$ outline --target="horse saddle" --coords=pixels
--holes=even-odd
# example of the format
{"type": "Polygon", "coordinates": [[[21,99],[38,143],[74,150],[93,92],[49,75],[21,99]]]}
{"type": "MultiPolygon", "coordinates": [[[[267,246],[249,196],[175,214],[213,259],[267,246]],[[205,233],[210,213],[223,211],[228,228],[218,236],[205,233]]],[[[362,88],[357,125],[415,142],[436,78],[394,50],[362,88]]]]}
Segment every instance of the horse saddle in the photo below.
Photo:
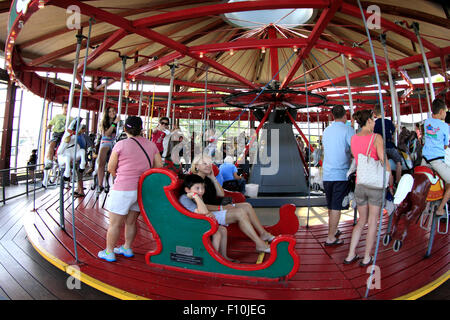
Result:
{"type": "Polygon", "coordinates": [[[427,196],[427,201],[436,201],[442,199],[442,198],[444,194],[444,183],[443,181],[437,173],[430,168],[426,166],[418,166],[414,168],[414,173],[417,174],[422,174],[426,175],[429,180],[431,184],[431,186],[427,196]]]}

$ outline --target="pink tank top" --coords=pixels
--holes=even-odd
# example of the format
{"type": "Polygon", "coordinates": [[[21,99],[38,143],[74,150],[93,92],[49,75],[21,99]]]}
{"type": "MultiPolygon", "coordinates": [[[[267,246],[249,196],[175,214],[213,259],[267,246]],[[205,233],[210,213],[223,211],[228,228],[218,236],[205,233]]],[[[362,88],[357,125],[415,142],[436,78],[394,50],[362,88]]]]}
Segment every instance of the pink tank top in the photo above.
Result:
{"type": "MultiPolygon", "coordinates": [[[[368,146],[371,139],[374,134],[368,134],[370,135],[362,136],[354,135],[351,140],[351,150],[352,154],[356,161],[356,166],[358,163],[358,155],[361,153],[365,155],[367,151],[368,146]]],[[[375,136],[372,140],[369,154],[373,159],[378,160],[379,160],[374,143],[375,139],[375,136]]]]}

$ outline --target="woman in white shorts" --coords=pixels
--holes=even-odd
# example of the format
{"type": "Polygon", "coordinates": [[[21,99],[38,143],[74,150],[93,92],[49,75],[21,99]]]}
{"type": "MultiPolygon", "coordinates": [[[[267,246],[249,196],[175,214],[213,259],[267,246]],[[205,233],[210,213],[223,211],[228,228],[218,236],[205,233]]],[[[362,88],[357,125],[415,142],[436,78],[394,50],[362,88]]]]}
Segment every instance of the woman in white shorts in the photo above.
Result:
{"type": "Polygon", "coordinates": [[[109,212],[109,218],[110,218],[106,241],[106,249],[99,252],[98,257],[107,261],[111,262],[116,260],[115,254],[120,254],[126,257],[131,257],[134,255],[131,247],[136,235],[136,222],[140,212],[139,206],[137,200],[137,191],[139,179],[143,172],[151,168],[162,168],[162,161],[159,152],[155,144],[149,140],[140,136],[142,129],[142,121],[140,117],[130,116],[125,123],[124,130],[128,138],[117,143],[113,148],[108,165],[108,171],[116,178],[106,201],[105,207],[109,212]],[[115,247],[120,235],[120,227],[125,222],[125,243],[121,246],[115,247]]]}

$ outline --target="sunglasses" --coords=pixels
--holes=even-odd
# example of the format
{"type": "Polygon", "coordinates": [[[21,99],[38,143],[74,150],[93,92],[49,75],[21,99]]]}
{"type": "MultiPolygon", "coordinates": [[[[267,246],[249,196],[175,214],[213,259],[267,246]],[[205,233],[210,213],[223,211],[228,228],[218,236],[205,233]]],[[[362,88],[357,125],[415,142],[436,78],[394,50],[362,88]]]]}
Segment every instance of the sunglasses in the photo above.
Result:
{"type": "Polygon", "coordinates": [[[166,122],[162,122],[159,124],[168,126],[170,124],[166,122]]]}

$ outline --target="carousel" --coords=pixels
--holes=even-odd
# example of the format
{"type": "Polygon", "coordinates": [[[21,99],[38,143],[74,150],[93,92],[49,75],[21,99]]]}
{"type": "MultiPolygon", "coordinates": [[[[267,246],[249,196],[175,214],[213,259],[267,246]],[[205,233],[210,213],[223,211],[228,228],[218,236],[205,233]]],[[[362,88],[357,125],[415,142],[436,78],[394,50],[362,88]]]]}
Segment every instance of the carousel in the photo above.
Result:
{"type": "MultiPolygon", "coordinates": [[[[418,299],[449,279],[449,253],[448,214],[437,218],[431,209],[442,199],[443,189],[434,173],[409,165],[406,160],[414,160],[414,152],[405,153],[404,173],[424,176],[421,200],[406,195],[395,203],[393,210],[381,210],[373,266],[344,265],[355,220],[340,222],[339,227],[344,246],[325,247],[328,225],[300,225],[295,207],[310,207],[327,205],[323,193],[314,185],[311,161],[297,141],[301,140],[310,155],[315,151],[311,138],[311,129],[317,128],[317,134],[332,122],[331,109],[338,104],[346,108],[350,126],[354,112],[380,104],[383,118],[388,116],[400,129],[408,116],[412,123],[422,121],[431,114],[431,102],[437,98],[450,102],[448,71],[450,48],[448,7],[439,3],[417,0],[411,7],[411,1],[307,0],[251,1],[159,0],[143,1],[13,0],[6,23],[8,27],[5,49],[6,68],[11,81],[45,99],[44,110],[55,104],[68,103],[68,114],[79,115],[70,124],[67,120],[64,143],[58,154],[59,165],[45,194],[36,200],[35,209],[26,216],[24,223],[28,239],[36,250],[53,265],[91,286],[119,299],[324,299],[418,299]],[[270,244],[270,253],[257,254],[252,243],[234,223],[228,227],[228,255],[241,263],[225,260],[212,247],[208,237],[218,229],[217,221],[189,212],[178,201],[178,190],[182,181],[173,171],[162,168],[148,170],[139,178],[138,199],[141,215],[137,222],[139,230],[133,247],[134,257],[110,263],[98,258],[97,254],[105,245],[109,214],[103,207],[108,192],[97,192],[98,180],[89,183],[85,197],[74,197],[75,183],[86,166],[85,150],[77,146],[75,136],[82,124],[81,111],[87,112],[92,131],[96,133],[103,111],[111,105],[122,120],[131,115],[141,116],[144,123],[144,136],[149,137],[157,119],[167,117],[184,132],[182,168],[188,168],[195,150],[211,152],[218,166],[226,151],[223,142],[237,129],[233,151],[235,165],[244,172],[248,185],[258,185],[257,196],[249,198],[236,191],[225,191],[234,203],[248,202],[254,206],[272,208],[275,223],[263,227],[276,237],[270,244]],[[408,206],[410,201],[421,201],[421,209],[412,213],[408,206]],[[226,121],[226,127],[217,126],[222,121],[226,121]]],[[[359,246],[364,246],[366,229],[359,246]]]]}

